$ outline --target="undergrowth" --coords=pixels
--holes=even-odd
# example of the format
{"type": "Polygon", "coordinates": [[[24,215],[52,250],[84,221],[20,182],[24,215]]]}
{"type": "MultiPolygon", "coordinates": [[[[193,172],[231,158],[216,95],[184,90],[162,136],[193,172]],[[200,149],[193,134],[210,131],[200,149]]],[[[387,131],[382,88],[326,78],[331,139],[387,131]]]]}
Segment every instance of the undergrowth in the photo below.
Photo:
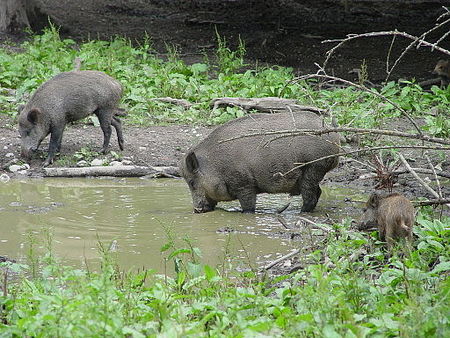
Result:
{"type": "MultiPolygon", "coordinates": [[[[19,52],[0,48],[0,87],[17,90],[14,99],[0,90],[0,111],[15,115],[18,104],[25,102],[30,94],[41,84],[60,72],[72,70],[74,59],[78,56],[82,61],[82,69],[101,70],[118,79],[125,88],[123,104],[129,112],[128,123],[144,124],[191,123],[219,124],[244,114],[237,108],[210,110],[209,103],[211,99],[219,97],[280,97],[297,99],[300,104],[313,105],[327,109],[331,109],[339,124],[357,127],[376,127],[385,119],[399,116],[399,112],[378,97],[350,88],[327,90],[316,90],[314,82],[289,82],[295,77],[292,68],[251,66],[245,63],[245,45],[242,40],[235,51],[228,46],[226,40],[216,32],[218,48],[212,62],[205,54],[204,61],[186,65],[181,59],[175,47],[169,47],[165,61],[152,50],[152,43],[149,37],[142,40],[139,45],[133,46],[129,40],[119,37],[106,41],[94,40],[78,43],[70,39],[61,39],[56,27],[50,27],[41,35],[35,35],[21,45],[19,52]],[[153,100],[158,97],[169,97],[187,100],[194,105],[188,109],[153,100]]],[[[423,116],[424,112],[433,110],[434,114],[426,116],[424,130],[437,136],[446,137],[450,135],[448,112],[450,105],[450,91],[433,86],[432,92],[425,92],[415,83],[398,84],[390,82],[378,91],[414,116],[423,116]]]]}
{"type": "Polygon", "coordinates": [[[202,264],[199,250],[188,241],[181,245],[172,236],[161,249],[166,261],[176,268],[171,276],[156,275],[152,270],[125,273],[118,269],[110,252],[101,244],[102,265],[98,272],[87,269],[82,270],[61,265],[51,252],[51,237],[46,233],[47,253],[42,259],[30,254],[29,265],[1,262],[3,275],[8,268],[10,278],[0,298],[0,337],[26,336],[39,337],[81,336],[134,337],[160,336],[165,337],[250,337],[265,336],[306,337],[384,337],[388,336],[417,337],[447,337],[450,333],[450,244],[449,218],[433,219],[425,213],[421,213],[414,231],[416,239],[410,256],[399,251],[388,257],[376,234],[365,234],[348,230],[348,224],[337,224],[324,242],[323,246],[310,253],[305,252],[301,258],[306,263],[301,270],[286,276],[270,277],[252,271],[243,273],[227,271],[202,264]]]}

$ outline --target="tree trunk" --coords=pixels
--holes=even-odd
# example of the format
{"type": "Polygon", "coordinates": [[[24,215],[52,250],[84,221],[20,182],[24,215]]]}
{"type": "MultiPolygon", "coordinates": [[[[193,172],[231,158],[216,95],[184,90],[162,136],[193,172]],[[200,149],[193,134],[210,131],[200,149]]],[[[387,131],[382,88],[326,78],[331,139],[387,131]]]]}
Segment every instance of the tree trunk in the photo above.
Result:
{"type": "Polygon", "coordinates": [[[0,32],[16,33],[21,31],[25,28],[30,27],[30,25],[27,14],[27,8],[31,5],[29,0],[1,0],[0,5],[0,32]]]}

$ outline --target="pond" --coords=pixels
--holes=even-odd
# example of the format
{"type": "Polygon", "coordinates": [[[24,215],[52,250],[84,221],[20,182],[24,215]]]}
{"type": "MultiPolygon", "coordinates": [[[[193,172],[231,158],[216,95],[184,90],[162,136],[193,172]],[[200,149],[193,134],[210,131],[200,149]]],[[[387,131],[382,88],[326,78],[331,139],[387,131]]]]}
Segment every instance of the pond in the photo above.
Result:
{"type": "MultiPolygon", "coordinates": [[[[20,262],[25,262],[30,242],[30,233],[35,240],[38,254],[44,253],[46,242],[42,229],[50,229],[53,252],[65,263],[81,267],[85,262],[95,266],[100,260],[98,246],[99,240],[108,248],[114,240],[114,253],[122,270],[152,268],[159,272],[164,272],[164,258],[168,253],[161,253],[161,247],[168,242],[168,233],[176,238],[177,247],[186,246],[185,238],[189,238],[194,247],[200,248],[204,263],[212,265],[223,263],[226,253],[230,253],[234,266],[240,265],[258,267],[287,253],[301,245],[298,241],[292,241],[286,236],[282,236],[284,228],[277,218],[276,209],[282,207],[289,199],[287,195],[258,195],[257,214],[240,214],[238,202],[219,203],[220,208],[213,212],[202,214],[193,214],[190,194],[187,186],[183,180],[165,179],[151,180],[134,178],[118,179],[38,179],[14,180],[0,184],[0,254],[15,259],[20,262]]],[[[328,213],[331,217],[341,219],[349,215],[348,204],[341,202],[350,194],[349,189],[323,188],[324,192],[314,213],[302,214],[319,216],[328,213]]],[[[290,207],[283,214],[284,219],[293,224],[300,213],[301,197],[295,197],[290,207]]]]}

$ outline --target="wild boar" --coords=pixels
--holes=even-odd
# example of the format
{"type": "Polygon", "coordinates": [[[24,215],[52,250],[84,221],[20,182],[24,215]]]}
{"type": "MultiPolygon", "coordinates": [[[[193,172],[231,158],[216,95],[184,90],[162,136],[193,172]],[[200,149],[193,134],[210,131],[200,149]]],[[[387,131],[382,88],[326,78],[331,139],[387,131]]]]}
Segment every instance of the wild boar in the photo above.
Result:
{"type": "Polygon", "coordinates": [[[447,60],[439,60],[436,65],[432,73],[436,75],[438,75],[441,80],[441,88],[444,88],[448,86],[450,82],[450,62],[447,60]]]}
{"type": "Polygon", "coordinates": [[[323,129],[323,120],[313,112],[306,112],[249,115],[231,121],[217,128],[199,144],[190,149],[180,163],[180,173],[188,184],[193,200],[194,212],[211,212],[219,201],[239,200],[243,212],[254,212],[258,193],[288,193],[292,195],[301,195],[303,199],[302,211],[309,212],[315,208],[321,193],[319,184],[326,173],[338,165],[338,156],[327,158],[291,171],[299,163],[304,163],[339,153],[339,137],[337,133],[325,134],[321,136],[311,135],[302,135],[264,136],[263,132],[299,129],[323,129]],[[242,136],[242,137],[226,142],[221,142],[229,138],[242,136]],[[255,133],[262,134],[249,137],[243,136],[255,133]]]}
{"type": "Polygon", "coordinates": [[[405,197],[398,193],[385,194],[379,192],[375,192],[370,195],[363,212],[360,229],[365,229],[373,227],[377,227],[379,232],[380,239],[387,242],[388,249],[391,250],[396,239],[405,238],[412,243],[412,229],[415,222],[415,212],[412,203],[405,197]]]}
{"type": "Polygon", "coordinates": [[[104,137],[102,152],[106,154],[111,135],[111,125],[115,127],[118,138],[119,147],[123,151],[123,139],[121,122],[118,116],[123,116],[123,110],[117,107],[123,93],[121,83],[101,71],[85,71],[73,71],[60,73],[40,86],[33,95],[29,101],[19,112],[19,131],[21,138],[21,152],[23,157],[30,159],[32,152],[36,151],[45,137],[50,133],[48,156],[42,166],[47,166],[53,162],[55,155],[60,149],[63,132],[67,123],[81,119],[93,114],[97,115],[104,137]]]}

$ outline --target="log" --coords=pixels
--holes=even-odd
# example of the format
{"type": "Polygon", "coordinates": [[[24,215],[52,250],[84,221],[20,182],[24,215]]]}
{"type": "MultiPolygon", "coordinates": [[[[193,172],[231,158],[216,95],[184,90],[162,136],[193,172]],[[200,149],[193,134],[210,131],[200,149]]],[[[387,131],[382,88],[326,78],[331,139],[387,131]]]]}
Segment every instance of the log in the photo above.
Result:
{"type": "Polygon", "coordinates": [[[213,99],[210,103],[210,108],[215,109],[222,107],[238,107],[246,111],[255,110],[265,113],[272,113],[292,111],[294,112],[301,111],[310,111],[315,113],[318,115],[327,115],[327,111],[316,107],[299,105],[297,100],[293,99],[287,99],[275,97],[255,98],[245,98],[224,97],[213,99]]]}
{"type": "Polygon", "coordinates": [[[122,166],[98,166],[75,168],[66,167],[60,168],[43,168],[45,177],[76,177],[99,176],[128,177],[136,177],[149,176],[153,178],[160,177],[166,177],[170,178],[181,177],[177,167],[167,166],[159,167],[147,166],[120,165],[122,166]]]}

